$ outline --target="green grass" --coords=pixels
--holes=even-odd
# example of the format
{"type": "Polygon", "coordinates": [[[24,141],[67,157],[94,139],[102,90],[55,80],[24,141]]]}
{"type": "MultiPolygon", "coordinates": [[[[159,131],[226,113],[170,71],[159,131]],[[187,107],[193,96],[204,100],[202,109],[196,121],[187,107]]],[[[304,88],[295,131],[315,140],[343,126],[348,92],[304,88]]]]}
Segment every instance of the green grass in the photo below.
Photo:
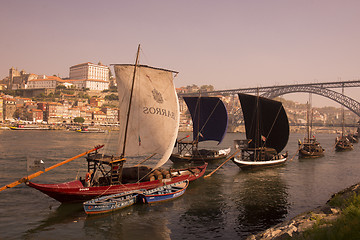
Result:
{"type": "Polygon", "coordinates": [[[322,221],[317,221],[313,228],[306,231],[300,236],[295,239],[299,239],[334,240],[347,240],[360,239],[360,195],[355,194],[348,199],[344,199],[340,196],[336,196],[332,198],[329,202],[330,206],[336,207],[340,207],[342,209],[342,213],[338,219],[331,223],[322,221]]]}

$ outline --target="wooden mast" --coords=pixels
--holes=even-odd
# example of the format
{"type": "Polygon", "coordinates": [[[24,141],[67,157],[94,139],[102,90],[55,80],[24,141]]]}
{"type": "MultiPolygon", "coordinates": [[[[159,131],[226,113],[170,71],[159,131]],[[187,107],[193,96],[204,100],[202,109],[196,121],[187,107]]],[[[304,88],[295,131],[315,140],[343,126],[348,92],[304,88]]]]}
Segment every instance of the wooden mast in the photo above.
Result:
{"type": "Polygon", "coordinates": [[[309,101],[307,105],[308,105],[307,108],[308,106],[307,113],[307,142],[310,143],[310,135],[311,135],[310,131],[311,127],[310,124],[310,120],[312,116],[310,116],[311,112],[311,93],[309,93],[309,101]]]}
{"type": "MultiPolygon", "coordinates": [[[[342,105],[342,137],[340,138],[344,138],[344,105],[342,105]]],[[[344,95],[344,85],[342,85],[342,95],[344,95]]]]}
{"type": "Polygon", "coordinates": [[[125,157],[125,150],[126,146],[127,134],[129,122],[130,113],[132,100],[135,79],[137,66],[138,65],[138,61],[140,48],[140,44],[139,43],[138,47],[136,59],[134,69],[132,83],[131,91],[130,93],[129,106],[128,110],[126,123],[125,128],[124,141],[123,146],[123,150],[121,156],[121,158],[125,157]]]}
{"type": "Polygon", "coordinates": [[[199,139],[201,129],[200,128],[200,119],[201,97],[201,90],[199,90],[199,98],[198,98],[196,107],[195,112],[197,119],[197,128],[198,130],[195,145],[196,143],[196,150],[197,152],[199,139]]]}
{"type": "Polygon", "coordinates": [[[254,157],[254,161],[261,160],[260,158],[261,150],[261,142],[260,129],[260,125],[259,120],[260,122],[259,116],[260,118],[259,107],[259,88],[257,88],[256,106],[256,122],[255,139],[255,148],[254,157]],[[257,153],[257,149],[258,147],[260,152],[257,153]]]}

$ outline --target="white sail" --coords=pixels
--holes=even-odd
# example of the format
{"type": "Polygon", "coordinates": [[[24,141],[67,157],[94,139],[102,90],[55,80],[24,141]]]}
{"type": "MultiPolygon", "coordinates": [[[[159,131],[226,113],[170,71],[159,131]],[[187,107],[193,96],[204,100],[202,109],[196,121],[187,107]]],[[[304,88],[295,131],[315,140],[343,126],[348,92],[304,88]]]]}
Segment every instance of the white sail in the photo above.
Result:
{"type": "Polygon", "coordinates": [[[165,163],[169,158],[172,152],[177,136],[179,125],[179,107],[178,100],[173,81],[173,76],[174,72],[168,70],[149,67],[140,65],[136,67],[133,94],[131,104],[126,141],[126,143],[124,138],[131,91],[134,71],[134,65],[118,64],[114,66],[118,89],[120,104],[120,123],[121,127],[119,152],[124,154],[124,156],[145,156],[156,153],[157,157],[161,157],[160,161],[156,164],[155,168],[159,167],[165,163]],[[123,152],[124,141],[125,143],[125,151],[123,152]]]}

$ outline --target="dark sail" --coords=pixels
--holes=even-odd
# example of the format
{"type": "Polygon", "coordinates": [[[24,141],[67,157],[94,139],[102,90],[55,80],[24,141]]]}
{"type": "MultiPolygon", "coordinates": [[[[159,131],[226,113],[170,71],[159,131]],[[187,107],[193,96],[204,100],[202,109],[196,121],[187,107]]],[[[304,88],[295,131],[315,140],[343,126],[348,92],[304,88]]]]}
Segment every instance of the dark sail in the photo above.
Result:
{"type": "Polygon", "coordinates": [[[265,98],[238,93],[244,117],[247,138],[252,140],[249,144],[250,148],[261,146],[263,147],[274,148],[279,153],[284,149],[288,141],[289,135],[289,125],[287,116],[281,102],[276,101],[265,98]]]}
{"type": "Polygon", "coordinates": [[[191,115],[193,123],[193,139],[196,140],[198,136],[198,142],[204,141],[211,140],[217,141],[220,143],[225,135],[227,129],[227,125],[228,119],[227,111],[223,102],[219,98],[215,97],[183,97],[187,105],[191,115]]]}

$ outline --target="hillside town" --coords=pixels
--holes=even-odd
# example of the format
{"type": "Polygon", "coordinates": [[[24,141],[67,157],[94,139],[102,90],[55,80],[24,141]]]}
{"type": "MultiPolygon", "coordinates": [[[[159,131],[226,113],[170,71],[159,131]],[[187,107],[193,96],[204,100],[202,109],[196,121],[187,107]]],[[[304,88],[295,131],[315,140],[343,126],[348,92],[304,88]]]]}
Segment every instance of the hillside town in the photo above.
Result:
{"type": "MultiPolygon", "coordinates": [[[[15,124],[22,122],[36,124],[62,124],[81,124],[105,126],[116,126],[119,122],[118,96],[116,82],[109,67],[104,65],[100,62],[96,64],[88,62],[69,67],[69,77],[61,78],[55,75],[49,76],[41,74],[28,73],[23,70],[19,71],[12,66],[9,70],[9,75],[0,81],[0,123],[7,125],[15,124]]],[[[341,108],[325,107],[313,109],[313,125],[321,130],[336,131],[336,129],[329,129],[341,125],[341,108]]],[[[293,132],[301,131],[306,123],[307,105],[286,100],[282,98],[277,98],[284,104],[289,120],[293,132]]],[[[229,119],[228,131],[244,131],[242,115],[239,101],[236,95],[220,96],[227,107],[229,119]]],[[[190,131],[192,126],[191,118],[184,101],[179,97],[180,109],[180,131],[190,131]]],[[[176,88],[178,94],[213,91],[214,87],[210,85],[197,86],[197,85],[176,88]]],[[[357,115],[345,109],[345,124],[349,127],[355,127],[358,120],[357,115]]]]}

